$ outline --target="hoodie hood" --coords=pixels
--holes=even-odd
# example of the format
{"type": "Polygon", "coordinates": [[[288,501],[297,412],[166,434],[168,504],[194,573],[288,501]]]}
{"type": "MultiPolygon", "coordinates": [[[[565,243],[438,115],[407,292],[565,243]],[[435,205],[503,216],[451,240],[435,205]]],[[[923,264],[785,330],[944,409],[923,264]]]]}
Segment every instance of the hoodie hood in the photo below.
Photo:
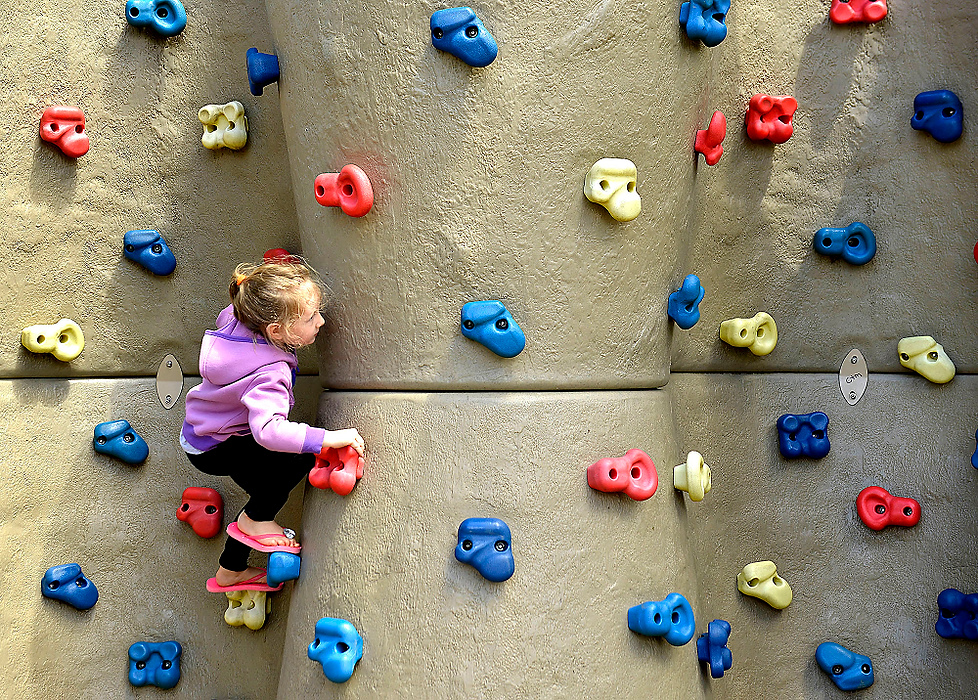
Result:
{"type": "Polygon", "coordinates": [[[231,305],[228,305],[217,318],[217,330],[209,330],[204,333],[199,362],[200,375],[217,386],[226,386],[254,373],[264,367],[279,362],[286,362],[293,373],[297,367],[297,360],[294,354],[281,349],[268,342],[265,338],[249,329],[234,316],[231,305]]]}

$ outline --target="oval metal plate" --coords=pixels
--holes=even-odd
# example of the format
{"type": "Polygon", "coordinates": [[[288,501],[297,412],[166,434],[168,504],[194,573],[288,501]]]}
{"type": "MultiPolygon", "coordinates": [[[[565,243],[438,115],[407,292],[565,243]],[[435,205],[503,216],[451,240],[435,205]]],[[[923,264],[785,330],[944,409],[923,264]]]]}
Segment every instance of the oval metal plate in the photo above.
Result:
{"type": "Polygon", "coordinates": [[[868,382],[868,368],[864,357],[858,349],[853,349],[846,357],[842,364],[839,374],[840,387],[844,398],[850,406],[855,405],[862,397],[865,392],[868,382]]]}
{"type": "Polygon", "coordinates": [[[164,408],[168,410],[175,406],[182,393],[184,378],[180,364],[173,354],[168,354],[163,359],[159,367],[156,379],[156,386],[159,399],[164,408]]]}

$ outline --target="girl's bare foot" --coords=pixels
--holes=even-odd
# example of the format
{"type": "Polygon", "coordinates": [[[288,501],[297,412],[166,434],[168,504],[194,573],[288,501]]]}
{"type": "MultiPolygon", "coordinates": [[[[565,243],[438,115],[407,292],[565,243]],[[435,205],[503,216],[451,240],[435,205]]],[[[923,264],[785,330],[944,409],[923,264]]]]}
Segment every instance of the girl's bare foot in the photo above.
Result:
{"type": "MultiPolygon", "coordinates": [[[[252,567],[247,568],[243,571],[232,571],[220,566],[215,576],[215,578],[219,586],[228,586],[238,584],[263,574],[262,570],[252,567]]],[[[264,577],[255,582],[264,583],[264,577]]]]}
{"type": "Polygon", "coordinates": [[[289,538],[284,535],[283,527],[274,521],[254,521],[242,511],[237,520],[237,523],[240,530],[244,533],[253,537],[261,535],[278,535],[278,537],[265,537],[261,539],[262,544],[273,546],[286,546],[298,549],[300,545],[293,539],[289,538]]]}

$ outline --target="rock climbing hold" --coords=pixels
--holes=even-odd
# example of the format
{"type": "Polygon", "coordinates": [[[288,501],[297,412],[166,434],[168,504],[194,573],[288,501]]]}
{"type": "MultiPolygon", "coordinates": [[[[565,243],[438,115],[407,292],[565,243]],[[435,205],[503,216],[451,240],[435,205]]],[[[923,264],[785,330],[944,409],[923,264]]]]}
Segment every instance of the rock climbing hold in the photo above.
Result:
{"type": "Polygon", "coordinates": [[[699,305],[705,295],[705,291],[702,287],[699,278],[694,274],[690,274],[685,277],[679,290],[670,294],[668,300],[668,315],[675,321],[676,325],[685,330],[692,328],[700,319],[699,305]]]}
{"type": "Polygon", "coordinates": [[[134,230],[126,232],[124,239],[123,252],[125,257],[139,264],[154,274],[160,276],[164,276],[173,272],[176,266],[176,258],[161,235],[155,230],[134,230]]]}
{"type": "Polygon", "coordinates": [[[246,626],[252,630],[258,630],[262,628],[266,620],[267,615],[271,613],[271,599],[267,595],[267,591],[243,590],[225,592],[228,602],[228,608],[223,615],[227,624],[231,626],[246,626]]]}
{"type": "Polygon", "coordinates": [[[371,209],[374,202],[374,196],[371,183],[365,172],[356,165],[348,164],[341,169],[339,173],[322,173],[315,178],[314,187],[315,198],[322,206],[331,207],[338,207],[346,214],[353,217],[362,217],[371,209]]]}
{"type": "Polygon", "coordinates": [[[458,541],[455,551],[455,557],[459,562],[471,565],[487,580],[500,583],[510,578],[516,569],[512,549],[510,529],[506,523],[496,518],[468,518],[461,523],[458,529],[458,541]]]}
{"type": "Polygon", "coordinates": [[[830,19],[837,24],[844,24],[861,22],[866,23],[871,23],[879,21],[887,15],[887,9],[886,0],[832,0],[830,12],[830,19]]]}
{"type": "Polygon", "coordinates": [[[591,488],[607,493],[624,492],[628,497],[639,501],[649,499],[655,492],[658,485],[658,476],[653,462],[647,454],[639,449],[631,449],[622,457],[601,459],[587,468],[587,481],[591,488]]]}
{"type": "Polygon", "coordinates": [[[815,656],[819,667],[830,676],[838,688],[842,690],[856,690],[866,688],[872,685],[874,681],[874,676],[871,660],[866,656],[857,654],[836,643],[830,642],[824,642],[817,647],[815,656]]]}
{"type": "Polygon", "coordinates": [[[674,466],[674,487],[678,490],[686,492],[689,496],[690,500],[696,502],[702,501],[712,487],[712,476],[710,467],[706,465],[701,454],[695,451],[690,451],[687,456],[686,463],[674,466]]]}
{"type": "Polygon", "coordinates": [[[84,348],[85,340],[81,328],[73,321],[69,319],[61,319],[58,323],[47,325],[36,325],[27,327],[22,330],[21,337],[22,345],[30,351],[36,353],[50,353],[57,359],[64,362],[68,362],[77,358],[84,348]]]}
{"type": "Polygon", "coordinates": [[[775,563],[771,561],[752,562],[745,566],[737,577],[738,589],[742,594],[760,599],[776,609],[783,609],[790,605],[792,598],[792,591],[789,584],[782,577],[778,575],[775,563]]]}
{"type": "Polygon", "coordinates": [[[178,642],[169,641],[167,642],[137,642],[131,645],[128,653],[130,661],[129,668],[129,681],[134,686],[140,687],[150,685],[165,689],[169,689],[176,686],[180,678],[180,660],[182,648],[178,642]]]}
{"type": "Polygon", "coordinates": [[[187,22],[187,16],[183,4],[178,0],[128,0],[125,7],[126,20],[133,27],[148,29],[165,38],[173,37],[183,31],[187,22]]]}
{"type": "Polygon", "coordinates": [[[635,164],[628,159],[614,158],[602,158],[593,164],[585,177],[584,193],[588,200],[601,205],[618,221],[625,222],[635,219],[641,211],[641,199],[636,190],[637,184],[637,170],[635,164]]]}
{"type": "Polygon", "coordinates": [[[269,553],[266,579],[269,586],[277,587],[284,582],[297,579],[300,573],[301,561],[299,555],[289,552],[278,551],[269,553]]]}
{"type": "Polygon", "coordinates": [[[315,464],[308,476],[309,483],[316,488],[331,490],[342,496],[348,495],[364,473],[364,460],[351,445],[339,449],[329,448],[316,456],[315,464]]]}
{"type": "Polygon", "coordinates": [[[650,601],[629,608],[627,615],[628,627],[634,632],[647,636],[661,636],[672,646],[683,646],[691,640],[695,632],[695,622],[692,609],[687,599],[679,593],[672,592],[663,601],[650,601]]]}
{"type": "Polygon", "coordinates": [[[898,353],[901,365],[913,370],[932,382],[942,384],[951,381],[955,374],[955,366],[944,350],[943,346],[939,344],[930,336],[917,336],[902,338],[898,344],[898,353]]]}
{"type": "Polygon", "coordinates": [[[198,117],[203,126],[202,145],[211,150],[215,150],[225,147],[232,150],[239,150],[247,144],[248,132],[248,123],[243,103],[236,101],[232,101],[222,105],[216,104],[209,104],[201,107],[198,113],[198,117]]]}
{"type": "Polygon", "coordinates": [[[706,163],[711,166],[716,165],[721,157],[723,152],[722,143],[726,135],[726,117],[721,111],[715,111],[707,129],[695,132],[694,151],[703,154],[706,163]]]}
{"type": "Polygon", "coordinates": [[[727,645],[731,631],[731,626],[726,620],[718,619],[709,623],[707,632],[701,635],[697,640],[697,654],[699,661],[708,664],[712,678],[721,678],[732,665],[732,654],[727,645]]]}
{"type": "Polygon", "coordinates": [[[346,620],[334,618],[322,618],[315,625],[315,640],[309,645],[307,653],[309,658],[320,663],[327,678],[334,683],[345,683],[352,675],[357,662],[363,657],[364,640],[352,624],[346,620]]]}
{"type": "Polygon", "coordinates": [[[430,27],[433,45],[436,49],[447,52],[473,67],[483,67],[489,65],[497,57],[498,49],[496,41],[470,7],[457,7],[439,10],[433,13],[430,19],[430,27]]]}
{"type": "Polygon", "coordinates": [[[680,23],[685,29],[687,36],[692,40],[699,40],[708,47],[716,46],[723,41],[727,34],[727,28],[725,24],[725,18],[730,8],[730,0],[690,0],[681,4],[679,19],[680,23]]]}
{"type": "Polygon", "coordinates": [[[54,144],[68,157],[77,158],[87,153],[90,147],[90,140],[85,131],[86,122],[84,114],[80,108],[68,106],[50,106],[45,109],[41,117],[39,131],[42,140],[54,144]]]}
{"type": "Polygon", "coordinates": [[[954,92],[947,90],[937,90],[919,93],[914,101],[914,115],[911,120],[912,129],[925,131],[938,141],[944,143],[950,143],[960,138],[963,132],[963,106],[960,100],[954,92]]]}
{"type": "Polygon", "coordinates": [[[204,538],[211,538],[217,535],[222,529],[223,507],[223,500],[220,494],[215,489],[204,487],[188,487],[183,490],[181,506],[175,511],[178,519],[189,524],[198,536],[204,538]]]}
{"type": "Polygon", "coordinates": [[[935,627],[938,635],[947,639],[960,638],[968,639],[973,641],[978,640],[978,593],[966,594],[954,588],[950,588],[942,591],[938,596],[939,617],[935,627]]]}
{"type": "Polygon", "coordinates": [[[53,566],[45,572],[41,582],[41,591],[43,596],[64,602],[79,610],[86,610],[92,608],[98,600],[98,592],[96,586],[83,573],[80,566],[75,563],[53,566]]]}
{"type": "Polygon", "coordinates": [[[525,335],[504,305],[500,301],[489,300],[469,302],[463,305],[461,312],[461,331],[463,336],[481,344],[499,356],[506,358],[516,357],[525,347],[526,341],[525,335]]]}
{"type": "Polygon", "coordinates": [[[874,530],[881,530],[890,525],[909,527],[916,525],[919,521],[921,516],[921,506],[915,499],[903,497],[896,497],[880,486],[870,486],[863,489],[859,494],[856,501],[857,513],[866,526],[874,530]]]}
{"type": "Polygon", "coordinates": [[[779,449],[782,455],[787,458],[807,457],[814,459],[824,458],[830,450],[830,444],[827,434],[828,417],[823,412],[814,412],[807,414],[784,414],[777,419],[777,426],[779,449]]]}
{"type": "Polygon", "coordinates": [[[735,347],[747,347],[754,355],[763,356],[772,352],[776,345],[778,337],[777,332],[777,327],[773,318],[765,312],[759,312],[751,318],[738,318],[726,320],[721,323],[719,333],[721,340],[735,347]]]}
{"type": "Polygon", "coordinates": [[[148,458],[149,452],[148,446],[144,439],[132,429],[128,421],[120,419],[101,423],[96,426],[94,430],[93,446],[97,452],[116,457],[129,464],[140,464],[148,458]]]}
{"type": "Polygon", "coordinates": [[[249,48],[246,53],[247,73],[251,95],[261,96],[265,87],[279,80],[279,63],[277,55],[261,53],[255,48],[249,48]]]}
{"type": "Polygon", "coordinates": [[[840,258],[853,265],[862,265],[868,263],[875,255],[877,247],[875,237],[871,229],[861,222],[855,222],[844,228],[822,228],[817,231],[813,240],[813,248],[820,254],[835,258],[840,258]]]}
{"type": "Polygon", "coordinates": [[[747,133],[750,139],[757,141],[768,140],[776,144],[785,143],[792,135],[793,131],[792,118],[798,107],[797,101],[792,96],[780,96],[774,97],[763,94],[756,94],[750,100],[746,116],[747,133]]]}

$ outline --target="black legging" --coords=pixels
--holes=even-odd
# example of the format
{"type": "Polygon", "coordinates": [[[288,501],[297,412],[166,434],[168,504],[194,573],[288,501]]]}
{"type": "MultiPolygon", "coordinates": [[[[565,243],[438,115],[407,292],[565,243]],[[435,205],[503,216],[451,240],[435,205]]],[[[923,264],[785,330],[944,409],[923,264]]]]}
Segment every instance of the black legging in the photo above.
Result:
{"type": "MultiPolygon", "coordinates": [[[[315,464],[315,455],[271,451],[258,444],[251,435],[231,437],[219,445],[203,453],[187,455],[191,463],[200,471],[214,476],[229,476],[251,497],[242,510],[252,519],[258,521],[272,521],[286,502],[292,489],[306,476],[315,464]]],[[[242,571],[247,568],[251,548],[228,536],[220,561],[220,566],[231,571],[242,571]]]]}

